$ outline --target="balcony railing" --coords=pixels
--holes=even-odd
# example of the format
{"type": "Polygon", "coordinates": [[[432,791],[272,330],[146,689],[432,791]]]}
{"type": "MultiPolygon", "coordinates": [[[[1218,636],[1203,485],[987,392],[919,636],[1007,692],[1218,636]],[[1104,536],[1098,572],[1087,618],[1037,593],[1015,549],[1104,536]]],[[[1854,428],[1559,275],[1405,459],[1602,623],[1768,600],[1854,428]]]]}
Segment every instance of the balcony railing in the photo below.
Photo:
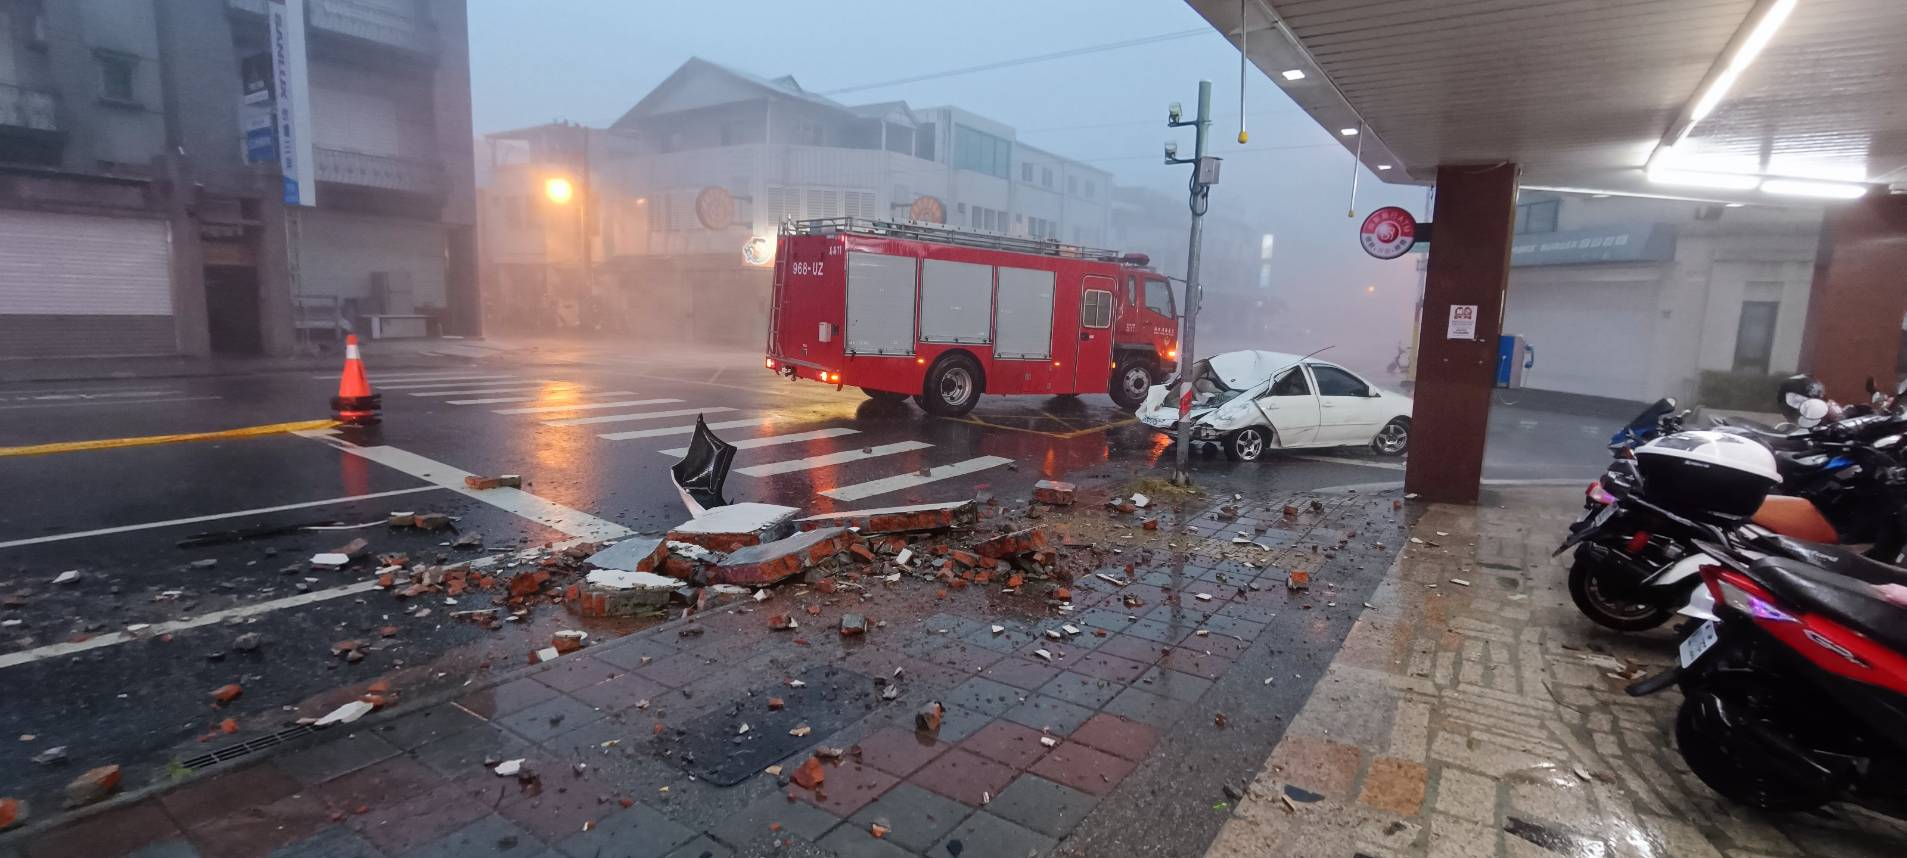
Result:
{"type": "Polygon", "coordinates": [[[52,93],[0,83],[0,127],[46,132],[59,132],[56,96],[52,93]]]}
{"type": "MultiPolygon", "coordinates": [[[[328,32],[418,53],[435,54],[438,50],[437,33],[415,0],[309,0],[307,11],[308,23],[314,30],[328,32]]],[[[268,0],[226,0],[229,9],[263,15],[267,12],[268,0]]]]}
{"type": "Polygon", "coordinates": [[[441,164],[435,162],[362,153],[319,147],[314,149],[314,162],[316,177],[320,181],[420,194],[435,195],[444,192],[447,184],[441,164]]]}

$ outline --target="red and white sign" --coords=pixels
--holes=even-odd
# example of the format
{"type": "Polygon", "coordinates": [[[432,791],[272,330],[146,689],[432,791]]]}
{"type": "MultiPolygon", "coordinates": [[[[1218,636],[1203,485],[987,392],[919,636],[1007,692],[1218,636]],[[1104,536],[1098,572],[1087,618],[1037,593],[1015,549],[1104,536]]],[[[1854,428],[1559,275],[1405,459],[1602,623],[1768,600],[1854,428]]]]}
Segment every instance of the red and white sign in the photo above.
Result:
{"type": "Polygon", "coordinates": [[[1394,259],[1410,251],[1416,242],[1417,223],[1412,215],[1403,208],[1392,206],[1376,209],[1364,221],[1360,230],[1360,244],[1371,256],[1381,259],[1394,259]]]}

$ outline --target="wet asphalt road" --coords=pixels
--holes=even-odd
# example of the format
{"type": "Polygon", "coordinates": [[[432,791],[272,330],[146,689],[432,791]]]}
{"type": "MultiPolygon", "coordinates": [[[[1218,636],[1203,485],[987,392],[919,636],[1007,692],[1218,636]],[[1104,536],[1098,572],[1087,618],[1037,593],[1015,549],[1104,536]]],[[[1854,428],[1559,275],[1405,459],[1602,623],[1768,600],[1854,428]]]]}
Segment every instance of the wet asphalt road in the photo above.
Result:
{"type": "MultiPolygon", "coordinates": [[[[1102,397],[986,399],[966,421],[929,418],[911,405],[876,404],[855,390],[777,379],[747,355],[692,359],[580,349],[507,364],[494,359],[371,374],[384,397],[385,424],[373,442],[414,456],[374,462],[316,439],[289,434],[0,458],[0,591],[19,602],[0,617],[0,794],[45,795],[91,765],[121,763],[131,786],[165,775],[166,764],[237,739],[259,736],[356,695],[370,680],[391,674],[409,695],[450,691],[488,669],[512,669],[568,620],[546,607],[529,623],[492,634],[448,619],[449,612],[477,605],[437,605],[422,619],[377,590],[262,611],[301,594],[335,591],[363,575],[309,570],[304,559],[364,535],[374,551],[463,560],[487,553],[448,547],[449,535],[387,530],[310,530],[381,522],[394,509],[457,515],[460,532],[479,531],[488,550],[598,536],[591,523],[655,534],[686,518],[666,472],[699,412],[730,442],[760,442],[738,453],[729,497],[825,510],[957,499],[988,491],[1003,499],[1024,498],[1037,478],[1118,479],[1150,471],[1172,448],[1102,397]],[[453,469],[480,474],[520,473],[528,493],[593,517],[559,527],[437,485],[453,469]],[[67,655],[60,643],[110,636],[127,628],[236,611],[258,613],[67,655]],[[175,546],[197,533],[277,527],[285,533],[199,548],[175,546]],[[330,654],[331,643],[348,637],[376,642],[363,664],[347,665],[330,654]],[[234,681],[247,689],[238,704],[211,709],[210,690],[234,681]],[[232,653],[231,639],[254,630],[267,640],[259,653],[232,653]],[[65,765],[35,766],[27,760],[52,745],[69,749],[65,765]],[[213,732],[226,716],[240,722],[237,737],[213,732]],[[50,583],[69,568],[81,572],[75,584],[50,583]],[[376,630],[395,623],[401,632],[386,640],[376,630]]],[[[0,390],[0,447],[228,429],[323,418],[335,377],[307,371],[252,376],[7,386],[0,390]]],[[[1599,471],[1609,419],[1499,407],[1493,421],[1487,476],[1506,479],[1589,478],[1599,471]]],[[[1281,491],[1400,481],[1402,464],[1358,450],[1333,450],[1238,466],[1216,456],[1195,456],[1195,467],[1239,484],[1281,491]]]]}

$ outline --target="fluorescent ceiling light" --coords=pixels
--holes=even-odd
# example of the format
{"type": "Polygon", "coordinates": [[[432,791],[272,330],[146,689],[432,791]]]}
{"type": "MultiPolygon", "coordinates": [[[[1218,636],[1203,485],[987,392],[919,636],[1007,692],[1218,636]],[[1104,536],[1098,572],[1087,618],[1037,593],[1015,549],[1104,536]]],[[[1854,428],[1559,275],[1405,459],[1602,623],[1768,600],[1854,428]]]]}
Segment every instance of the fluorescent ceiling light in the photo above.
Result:
{"type": "Polygon", "coordinates": [[[1306,78],[1306,73],[1301,69],[1294,68],[1285,70],[1280,73],[1284,80],[1289,81],[1298,81],[1306,78]]]}
{"type": "Polygon", "coordinates": [[[1651,183],[1735,190],[1753,190],[1762,183],[1761,177],[1755,175],[1655,168],[1650,168],[1646,174],[1651,183]]]}
{"type": "Polygon", "coordinates": [[[1689,121],[1680,134],[1685,138],[1693,126],[1711,113],[1743,72],[1766,46],[1793,11],[1799,0],[1773,0],[1728,60],[1727,64],[1715,76],[1694,102],[1689,121]]]}
{"type": "Polygon", "coordinates": [[[1387,171],[1391,169],[1393,165],[1385,164],[1377,165],[1376,169],[1380,171],[1387,171]]]}
{"type": "Polygon", "coordinates": [[[1351,128],[1342,128],[1339,130],[1339,134],[1344,137],[1350,137],[1355,136],[1359,133],[1359,129],[1353,127],[1351,128]]]}
{"type": "Polygon", "coordinates": [[[1743,207],[1746,205],[1743,203],[1735,202],[1725,203],[1725,208],[1736,208],[1743,207]]]}
{"type": "Polygon", "coordinates": [[[1770,194],[1838,199],[1854,199],[1865,195],[1870,190],[1866,186],[1847,183],[1808,181],[1789,179],[1769,179],[1761,183],[1760,189],[1770,194]]]}

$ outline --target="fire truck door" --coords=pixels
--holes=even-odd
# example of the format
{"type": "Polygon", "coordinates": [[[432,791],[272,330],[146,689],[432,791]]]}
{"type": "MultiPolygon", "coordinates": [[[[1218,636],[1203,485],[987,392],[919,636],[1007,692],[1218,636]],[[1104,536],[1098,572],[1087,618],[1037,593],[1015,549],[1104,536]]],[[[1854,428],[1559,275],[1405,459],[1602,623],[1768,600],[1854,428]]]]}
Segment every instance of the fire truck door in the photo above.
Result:
{"type": "Polygon", "coordinates": [[[1103,276],[1088,276],[1083,279],[1076,354],[1073,364],[1075,369],[1073,389],[1080,392],[1096,392],[1106,388],[1111,373],[1113,325],[1114,280],[1103,276]]]}

